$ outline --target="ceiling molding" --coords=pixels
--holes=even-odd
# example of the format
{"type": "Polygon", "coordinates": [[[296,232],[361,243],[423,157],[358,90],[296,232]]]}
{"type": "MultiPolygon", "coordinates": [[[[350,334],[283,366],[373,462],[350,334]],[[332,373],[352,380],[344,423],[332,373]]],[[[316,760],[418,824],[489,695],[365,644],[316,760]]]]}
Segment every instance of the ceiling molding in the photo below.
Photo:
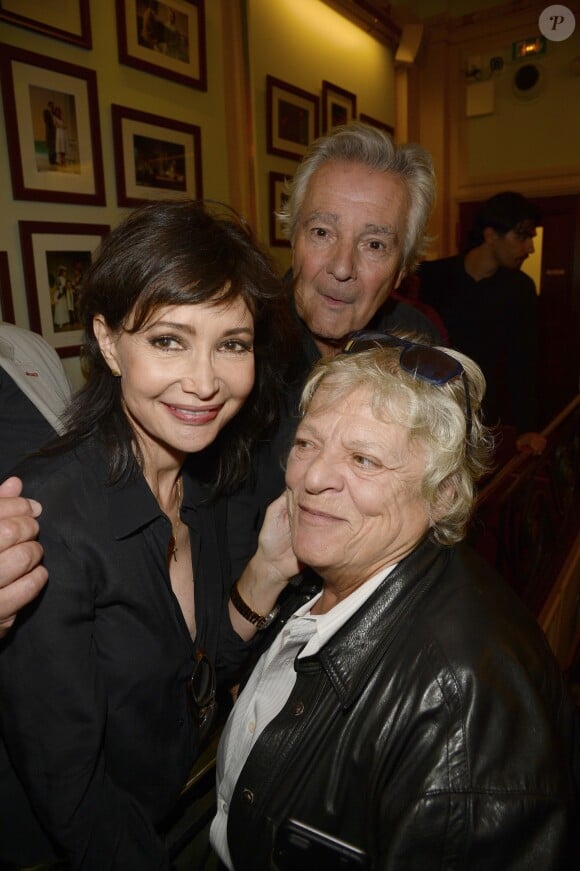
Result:
{"type": "Polygon", "coordinates": [[[396,51],[401,35],[401,30],[395,23],[391,17],[391,4],[382,0],[322,0],[328,5],[382,43],[396,51]]]}

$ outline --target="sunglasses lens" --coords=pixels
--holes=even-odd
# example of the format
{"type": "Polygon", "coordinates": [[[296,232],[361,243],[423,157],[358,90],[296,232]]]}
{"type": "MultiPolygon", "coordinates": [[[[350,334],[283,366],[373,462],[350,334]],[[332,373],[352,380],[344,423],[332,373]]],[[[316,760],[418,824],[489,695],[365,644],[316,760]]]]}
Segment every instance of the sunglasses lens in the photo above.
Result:
{"type": "Polygon", "coordinates": [[[443,384],[459,376],[463,370],[461,364],[448,355],[428,346],[415,346],[406,347],[401,354],[401,365],[408,371],[420,378],[436,384],[443,384]]]}
{"type": "Polygon", "coordinates": [[[206,656],[202,655],[197,662],[191,678],[191,689],[194,702],[199,706],[205,706],[211,702],[215,694],[215,681],[214,672],[210,662],[206,656]]]}

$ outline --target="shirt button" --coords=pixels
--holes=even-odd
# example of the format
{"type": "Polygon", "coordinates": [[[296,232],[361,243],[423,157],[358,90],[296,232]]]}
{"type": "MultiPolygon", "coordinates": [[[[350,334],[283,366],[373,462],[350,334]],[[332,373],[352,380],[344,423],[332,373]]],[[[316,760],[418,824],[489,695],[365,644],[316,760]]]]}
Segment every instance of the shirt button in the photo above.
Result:
{"type": "Polygon", "coordinates": [[[247,729],[250,734],[254,733],[256,728],[256,724],[255,721],[249,721],[247,725],[247,729]]]}
{"type": "Polygon", "coordinates": [[[253,791],[247,788],[244,788],[241,793],[242,801],[247,805],[253,805],[254,801],[254,796],[253,791]]]}
{"type": "Polygon", "coordinates": [[[294,705],[292,709],[292,715],[295,717],[300,717],[304,713],[305,707],[303,701],[297,701],[294,705]]]}

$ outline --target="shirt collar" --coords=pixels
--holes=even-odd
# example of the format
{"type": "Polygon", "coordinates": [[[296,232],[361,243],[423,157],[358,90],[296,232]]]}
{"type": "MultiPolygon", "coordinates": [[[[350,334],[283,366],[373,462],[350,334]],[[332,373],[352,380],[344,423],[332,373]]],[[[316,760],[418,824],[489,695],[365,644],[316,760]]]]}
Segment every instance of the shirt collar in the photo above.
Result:
{"type": "MultiPolygon", "coordinates": [[[[130,480],[124,480],[110,487],[108,492],[111,526],[115,538],[122,539],[145,527],[164,514],[140,470],[135,477],[130,480]]],[[[198,505],[208,496],[205,487],[184,470],[183,475],[184,487],[183,506],[186,514],[190,511],[197,511],[198,505]]]]}

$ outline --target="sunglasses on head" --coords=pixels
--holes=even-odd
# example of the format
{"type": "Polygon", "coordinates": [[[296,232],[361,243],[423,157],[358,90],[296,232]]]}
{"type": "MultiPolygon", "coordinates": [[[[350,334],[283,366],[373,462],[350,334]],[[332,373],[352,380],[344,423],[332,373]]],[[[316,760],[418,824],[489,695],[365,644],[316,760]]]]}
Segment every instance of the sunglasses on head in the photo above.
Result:
{"type": "Polygon", "coordinates": [[[411,341],[387,332],[358,331],[351,333],[343,348],[343,353],[351,354],[383,347],[400,348],[400,365],[402,370],[421,380],[440,386],[461,376],[465,393],[466,438],[470,438],[472,426],[472,415],[468,381],[464,368],[460,362],[450,355],[432,346],[411,341]]]}

